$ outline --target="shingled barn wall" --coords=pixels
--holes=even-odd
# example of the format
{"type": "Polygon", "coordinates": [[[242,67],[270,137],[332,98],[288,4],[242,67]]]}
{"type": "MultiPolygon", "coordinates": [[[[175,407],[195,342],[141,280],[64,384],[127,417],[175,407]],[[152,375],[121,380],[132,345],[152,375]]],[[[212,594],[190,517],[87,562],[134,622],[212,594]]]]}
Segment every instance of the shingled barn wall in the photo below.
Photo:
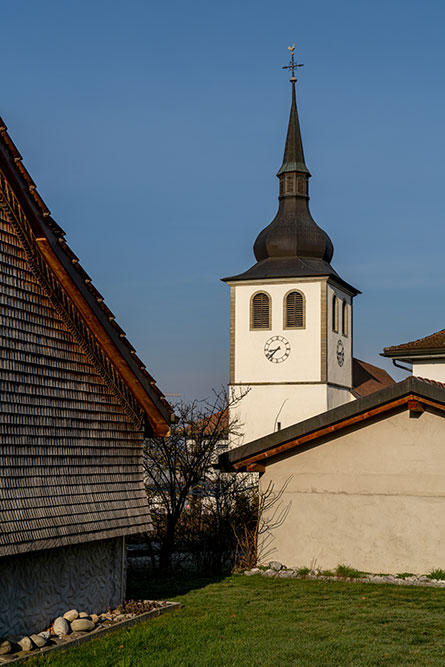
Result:
{"type": "Polygon", "coordinates": [[[4,629],[19,632],[42,629],[64,607],[77,606],[89,611],[101,611],[120,600],[124,592],[121,584],[123,535],[146,530],[149,519],[141,465],[142,425],[135,425],[110,387],[104,382],[93,362],[75,339],[37,279],[24,248],[10,220],[0,212],[0,442],[2,458],[0,470],[0,569],[2,582],[0,598],[0,637],[4,629]]]}

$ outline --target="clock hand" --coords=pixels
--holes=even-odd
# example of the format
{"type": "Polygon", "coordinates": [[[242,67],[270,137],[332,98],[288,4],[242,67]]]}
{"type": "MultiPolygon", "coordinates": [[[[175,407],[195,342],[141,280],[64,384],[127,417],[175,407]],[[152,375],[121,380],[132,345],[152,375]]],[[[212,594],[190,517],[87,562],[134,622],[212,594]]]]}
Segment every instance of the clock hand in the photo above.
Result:
{"type": "Polygon", "coordinates": [[[278,346],[278,347],[272,350],[269,350],[269,354],[267,356],[268,359],[271,359],[275,353],[279,350],[280,350],[280,346],[278,346]]]}

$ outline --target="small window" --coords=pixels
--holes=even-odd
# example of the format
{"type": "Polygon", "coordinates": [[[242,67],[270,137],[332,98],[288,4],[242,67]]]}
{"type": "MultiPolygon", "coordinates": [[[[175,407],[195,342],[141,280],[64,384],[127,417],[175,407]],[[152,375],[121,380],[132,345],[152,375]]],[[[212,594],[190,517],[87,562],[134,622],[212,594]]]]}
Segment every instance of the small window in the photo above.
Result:
{"type": "Polygon", "coordinates": [[[334,332],[338,332],[338,318],[339,314],[338,309],[338,301],[337,296],[334,295],[332,299],[332,328],[334,332]]]}
{"type": "Polygon", "coordinates": [[[348,330],[349,326],[348,317],[348,305],[346,301],[343,301],[342,306],[342,332],[344,336],[348,336],[348,330]]]}
{"type": "Polygon", "coordinates": [[[305,328],[305,302],[304,295],[298,291],[291,291],[285,296],[284,313],[284,328],[305,328]]]}
{"type": "Polygon", "coordinates": [[[266,293],[260,292],[254,295],[251,300],[251,329],[270,329],[270,298],[266,293]]]}
{"type": "Polygon", "coordinates": [[[289,194],[294,194],[295,192],[295,182],[294,175],[291,174],[286,176],[286,193],[289,194]]]}

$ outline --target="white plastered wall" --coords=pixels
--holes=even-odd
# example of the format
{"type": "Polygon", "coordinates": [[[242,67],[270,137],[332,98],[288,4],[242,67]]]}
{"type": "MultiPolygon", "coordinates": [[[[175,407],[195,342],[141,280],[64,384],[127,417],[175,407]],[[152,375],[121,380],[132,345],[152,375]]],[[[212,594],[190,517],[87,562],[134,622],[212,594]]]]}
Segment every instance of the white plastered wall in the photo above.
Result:
{"type": "Polygon", "coordinates": [[[351,401],[356,400],[356,398],[349,389],[335,387],[328,385],[327,388],[327,409],[332,409],[339,406],[351,401]]]}
{"type": "Polygon", "coordinates": [[[293,280],[256,283],[240,283],[231,287],[235,294],[233,365],[232,388],[237,395],[246,394],[239,405],[232,409],[232,415],[238,418],[243,436],[231,440],[232,447],[254,440],[276,430],[310,417],[327,409],[327,396],[326,385],[321,383],[321,294],[323,282],[319,281],[297,281],[293,280]],[[284,301],[287,293],[295,288],[304,295],[305,307],[305,327],[301,329],[285,329],[284,324],[284,301]],[[260,291],[267,292],[271,301],[271,327],[267,330],[250,330],[250,305],[252,296],[260,291]],[[290,343],[290,356],[281,363],[271,363],[264,354],[264,345],[269,338],[276,335],[283,336],[290,343]]]}
{"type": "MultiPolygon", "coordinates": [[[[352,297],[344,292],[339,288],[328,283],[327,298],[327,376],[328,382],[345,387],[352,387],[352,338],[353,326],[352,317],[353,313],[352,308],[352,297]],[[333,331],[333,300],[334,294],[338,300],[338,332],[333,331]],[[343,335],[342,308],[343,301],[347,303],[348,327],[347,335],[343,335]],[[342,366],[338,364],[337,351],[337,346],[340,340],[344,350],[344,361],[342,366]]],[[[336,407],[338,399],[334,399],[334,393],[331,392],[334,403],[328,407],[336,407]]]]}
{"type": "Polygon", "coordinates": [[[239,406],[231,412],[238,417],[244,434],[242,438],[232,439],[231,447],[245,443],[318,414],[354,399],[348,388],[352,383],[352,298],[339,288],[328,283],[325,277],[321,279],[273,280],[257,283],[235,283],[231,285],[233,303],[232,314],[232,362],[231,385],[238,394],[248,391],[239,406]],[[284,325],[284,302],[287,292],[296,289],[304,295],[305,307],[305,327],[301,329],[286,329],[284,325]],[[269,330],[251,330],[250,325],[251,298],[260,291],[267,293],[271,301],[271,325],[269,330]],[[290,356],[281,363],[271,363],[264,354],[264,347],[267,340],[276,335],[283,336],[290,343],[290,356]],[[332,330],[332,297],[335,293],[339,300],[339,330],[336,334],[332,330]],[[342,302],[347,302],[348,316],[348,334],[342,335],[342,302]],[[336,348],[339,338],[344,343],[344,362],[342,367],[338,366],[336,348]],[[327,365],[327,379],[324,374],[322,346],[324,340],[326,345],[327,365]]]}
{"type": "Polygon", "coordinates": [[[256,382],[309,382],[320,381],[321,373],[320,359],[321,293],[321,282],[298,282],[248,284],[239,284],[235,286],[235,351],[234,382],[248,384],[256,382]],[[293,288],[298,290],[304,294],[306,307],[306,325],[304,329],[285,329],[283,325],[283,301],[286,294],[293,288]],[[250,330],[250,301],[252,296],[259,291],[266,292],[271,297],[271,310],[272,318],[270,330],[250,330]],[[264,344],[273,335],[281,335],[289,341],[291,348],[290,356],[284,362],[275,364],[267,360],[264,353],[264,344]]]}
{"type": "Polygon", "coordinates": [[[262,489],[272,482],[277,492],[292,475],[281,502],[290,506],[289,514],[283,525],[273,531],[272,551],[266,556],[290,566],[314,566],[329,570],[342,563],[365,571],[395,573],[405,571],[424,573],[436,568],[445,568],[445,419],[427,411],[418,418],[411,418],[408,411],[404,411],[340,436],[317,446],[268,465],[260,481],[262,489]]]}
{"type": "Polygon", "coordinates": [[[241,435],[236,438],[232,438],[231,447],[241,445],[283,428],[291,425],[327,410],[327,389],[325,384],[312,385],[279,385],[239,386],[232,388],[238,397],[247,391],[237,406],[231,410],[231,415],[237,418],[241,435]]]}
{"type": "Polygon", "coordinates": [[[413,363],[412,368],[412,374],[416,376],[435,380],[441,382],[445,382],[445,360],[431,361],[427,363],[421,362],[417,363],[413,363]]]}

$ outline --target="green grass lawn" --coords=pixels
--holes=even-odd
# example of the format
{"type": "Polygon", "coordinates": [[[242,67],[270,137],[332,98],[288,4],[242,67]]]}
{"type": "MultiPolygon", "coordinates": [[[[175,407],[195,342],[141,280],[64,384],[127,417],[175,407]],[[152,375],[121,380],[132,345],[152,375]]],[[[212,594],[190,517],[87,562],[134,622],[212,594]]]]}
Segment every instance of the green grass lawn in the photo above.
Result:
{"type": "Polygon", "coordinates": [[[439,589],[303,580],[268,579],[259,575],[250,577],[235,575],[221,580],[168,579],[162,582],[140,582],[129,589],[132,597],[149,598],[162,597],[182,602],[183,608],[137,626],[96,639],[77,648],[32,661],[33,665],[94,667],[173,666],[232,666],[264,665],[276,667],[283,665],[352,665],[357,666],[384,665],[445,665],[445,591],[439,589]]]}

